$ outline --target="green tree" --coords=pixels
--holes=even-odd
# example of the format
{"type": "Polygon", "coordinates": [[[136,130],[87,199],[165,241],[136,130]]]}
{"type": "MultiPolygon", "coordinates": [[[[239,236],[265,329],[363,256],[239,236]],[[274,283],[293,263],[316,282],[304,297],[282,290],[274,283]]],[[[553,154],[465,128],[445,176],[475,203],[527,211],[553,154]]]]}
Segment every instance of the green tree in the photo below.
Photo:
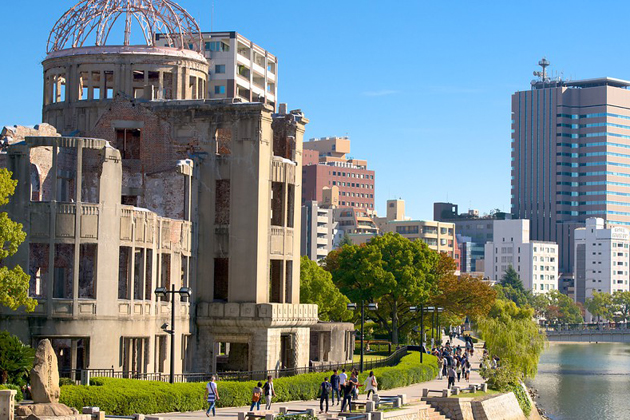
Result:
{"type": "Polygon", "coordinates": [[[506,368],[506,372],[511,371],[516,373],[510,382],[515,384],[526,378],[532,378],[536,375],[539,358],[545,346],[545,335],[539,331],[537,324],[533,321],[534,311],[532,307],[519,308],[514,302],[503,300],[497,300],[487,317],[481,318],[477,321],[477,329],[481,336],[485,340],[486,346],[491,356],[496,356],[500,358],[499,370],[503,364],[506,368]]]}
{"type": "Polygon", "coordinates": [[[427,303],[430,297],[436,292],[439,275],[438,271],[439,259],[438,253],[432,250],[422,241],[411,241],[398,234],[388,233],[374,238],[368,243],[363,245],[346,246],[329,254],[324,267],[332,273],[334,282],[351,301],[358,303],[362,301],[379,303],[378,311],[367,311],[366,315],[374,319],[391,334],[391,339],[394,344],[398,344],[401,329],[408,329],[417,324],[418,317],[409,311],[409,307],[427,303]]]}
{"type": "Polygon", "coordinates": [[[496,290],[498,299],[509,300],[515,303],[518,307],[523,307],[531,305],[533,297],[532,293],[528,290],[524,290],[516,289],[510,285],[503,286],[499,283],[492,287],[496,290]]]}
{"type": "Polygon", "coordinates": [[[337,287],[333,283],[331,274],[325,270],[316,263],[303,255],[300,262],[300,297],[301,303],[317,304],[319,319],[323,321],[348,321],[352,319],[353,313],[347,309],[348,298],[341,293],[337,287]]]}
{"type": "Polygon", "coordinates": [[[514,289],[518,291],[523,292],[524,291],[524,287],[519,275],[514,268],[510,265],[504,274],[500,282],[501,286],[510,286],[514,289]]]}
{"type": "Polygon", "coordinates": [[[573,300],[556,289],[545,293],[537,295],[532,299],[532,305],[538,314],[546,319],[550,323],[570,323],[568,324],[582,323],[583,319],[581,309],[573,300]]]}
{"type": "Polygon", "coordinates": [[[613,319],[617,322],[626,322],[630,320],[630,291],[615,291],[612,296],[612,304],[610,308],[610,312],[613,319]]]}
{"type": "Polygon", "coordinates": [[[586,299],[585,303],[585,307],[592,315],[597,317],[598,323],[602,318],[606,319],[609,318],[611,314],[610,311],[613,304],[612,297],[611,295],[607,293],[593,292],[593,297],[586,299]]]}
{"type": "Polygon", "coordinates": [[[9,383],[21,386],[25,383],[31,368],[32,368],[35,350],[30,347],[24,345],[16,336],[12,335],[6,331],[0,331],[0,383],[3,384],[9,383]]]}
{"type": "MultiPolygon", "coordinates": [[[[10,269],[2,262],[8,257],[13,255],[17,252],[19,245],[26,239],[26,234],[22,229],[22,225],[11,220],[6,212],[0,212],[0,241],[2,245],[0,248],[0,305],[7,307],[13,310],[17,310],[20,306],[24,306],[27,311],[32,312],[37,304],[36,300],[28,297],[30,276],[24,273],[20,265],[10,269]]],[[[11,172],[5,169],[0,169],[0,207],[5,205],[9,202],[9,198],[14,192],[18,181],[11,178],[11,172]]]]}
{"type": "Polygon", "coordinates": [[[348,245],[353,245],[353,243],[348,233],[346,232],[344,232],[343,236],[339,244],[339,248],[343,248],[343,246],[348,245]]]}

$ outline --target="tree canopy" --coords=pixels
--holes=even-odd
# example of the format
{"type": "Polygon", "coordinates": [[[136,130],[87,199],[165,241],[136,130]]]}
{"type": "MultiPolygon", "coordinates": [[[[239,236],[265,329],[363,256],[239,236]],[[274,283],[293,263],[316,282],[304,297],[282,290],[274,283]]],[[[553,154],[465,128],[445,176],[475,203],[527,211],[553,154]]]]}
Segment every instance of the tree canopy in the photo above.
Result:
{"type": "Polygon", "coordinates": [[[481,336],[485,341],[489,354],[500,358],[500,364],[517,374],[516,381],[536,376],[539,358],[545,345],[545,337],[533,320],[534,310],[530,307],[520,308],[512,301],[497,299],[487,317],[480,318],[477,323],[477,328],[481,336]]]}
{"type": "Polygon", "coordinates": [[[409,311],[409,307],[427,303],[437,289],[439,274],[438,269],[440,259],[438,253],[432,250],[422,241],[411,241],[394,232],[372,238],[367,244],[346,246],[330,253],[326,260],[325,267],[332,273],[334,282],[345,295],[353,302],[379,302],[378,311],[367,311],[366,315],[376,321],[391,334],[392,343],[398,344],[400,331],[405,328],[409,329],[416,324],[418,317],[409,311]]]}
{"type": "Polygon", "coordinates": [[[440,254],[440,273],[437,290],[437,294],[431,298],[431,304],[444,308],[447,313],[446,315],[451,314],[457,318],[463,318],[467,316],[473,319],[487,315],[494,303],[497,293],[489,284],[480,278],[467,275],[455,276],[455,270],[456,266],[454,260],[445,254],[440,254]]]}
{"type": "Polygon", "coordinates": [[[594,316],[598,318],[598,322],[601,318],[605,318],[609,317],[611,306],[612,308],[612,296],[607,293],[593,292],[593,297],[586,299],[585,304],[585,308],[594,316]]]}
{"type": "Polygon", "coordinates": [[[555,289],[546,293],[538,294],[532,298],[532,305],[538,314],[546,319],[548,323],[567,323],[574,324],[583,322],[582,312],[580,307],[570,298],[566,295],[562,294],[559,290],[555,289]]]}
{"type": "Polygon", "coordinates": [[[32,367],[35,350],[25,345],[15,336],[6,331],[0,331],[0,384],[8,383],[18,385],[24,385],[28,376],[29,372],[32,367]]]}
{"type": "MultiPolygon", "coordinates": [[[[22,225],[11,220],[6,212],[1,212],[0,218],[0,305],[16,310],[23,305],[28,312],[34,311],[37,301],[29,297],[29,275],[24,272],[20,266],[16,266],[10,270],[4,263],[4,260],[17,252],[19,245],[26,239],[26,234],[22,229],[22,225]]],[[[4,168],[0,170],[0,207],[5,205],[9,202],[9,198],[14,192],[18,181],[11,178],[11,172],[4,168]]]]}
{"type": "Polygon", "coordinates": [[[501,286],[509,286],[514,289],[520,292],[524,292],[524,287],[522,281],[520,277],[514,268],[510,265],[504,274],[500,282],[501,286]]]}
{"type": "Polygon", "coordinates": [[[353,313],[347,309],[348,298],[341,293],[337,287],[333,283],[331,274],[322,268],[315,262],[311,260],[306,256],[302,256],[300,262],[300,297],[301,303],[317,304],[319,319],[323,321],[348,321],[352,319],[353,313]]]}

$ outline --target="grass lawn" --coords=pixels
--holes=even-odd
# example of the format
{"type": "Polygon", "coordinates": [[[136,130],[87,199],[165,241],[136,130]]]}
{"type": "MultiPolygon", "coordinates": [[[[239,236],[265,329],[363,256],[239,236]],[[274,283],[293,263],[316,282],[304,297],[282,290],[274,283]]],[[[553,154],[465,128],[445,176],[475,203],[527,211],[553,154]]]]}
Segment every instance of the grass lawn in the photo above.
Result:
{"type": "Polygon", "coordinates": [[[500,393],[499,391],[488,389],[488,391],[486,392],[478,391],[474,393],[464,392],[463,392],[458,395],[451,395],[452,398],[474,398],[485,397],[500,393]]]}
{"type": "MultiPolygon", "coordinates": [[[[390,354],[386,352],[372,352],[364,354],[364,361],[368,361],[381,359],[386,357],[390,354]]],[[[359,362],[360,360],[360,354],[354,354],[353,357],[353,362],[359,362]]]]}

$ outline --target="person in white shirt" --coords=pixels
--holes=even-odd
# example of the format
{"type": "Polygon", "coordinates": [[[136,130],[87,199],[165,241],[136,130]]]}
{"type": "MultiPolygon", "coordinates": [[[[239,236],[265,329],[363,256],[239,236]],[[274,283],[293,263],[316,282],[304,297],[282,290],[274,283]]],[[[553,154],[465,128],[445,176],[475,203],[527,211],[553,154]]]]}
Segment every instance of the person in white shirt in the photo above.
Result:
{"type": "Polygon", "coordinates": [[[271,408],[272,398],[276,395],[275,392],[273,385],[273,381],[272,376],[268,376],[268,377],[267,381],[263,387],[263,391],[265,395],[266,406],[266,410],[270,410],[271,408]]]}
{"type": "Polygon", "coordinates": [[[375,376],[374,375],[373,371],[371,371],[368,376],[364,382],[365,389],[367,392],[367,398],[365,399],[369,400],[371,392],[372,393],[377,394],[377,388],[378,384],[375,376]]]}
{"type": "Polygon", "coordinates": [[[214,416],[216,416],[215,405],[216,405],[216,401],[220,399],[219,396],[217,386],[215,382],[216,378],[213,374],[210,382],[206,384],[205,399],[209,403],[209,407],[206,412],[206,416],[208,417],[211,410],[214,416]]]}
{"type": "Polygon", "coordinates": [[[342,373],[339,375],[340,383],[342,386],[347,381],[348,377],[346,373],[345,374],[345,369],[342,369],[342,373]]]}

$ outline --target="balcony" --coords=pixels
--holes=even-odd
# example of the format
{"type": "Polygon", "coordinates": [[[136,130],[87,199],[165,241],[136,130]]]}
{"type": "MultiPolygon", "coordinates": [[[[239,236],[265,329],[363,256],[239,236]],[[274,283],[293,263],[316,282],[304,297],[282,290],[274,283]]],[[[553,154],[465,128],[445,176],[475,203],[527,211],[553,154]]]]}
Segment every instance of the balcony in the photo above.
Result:
{"type": "Polygon", "coordinates": [[[271,226],[269,238],[270,243],[269,246],[270,253],[274,255],[284,255],[291,256],[293,255],[294,233],[292,228],[287,228],[276,226],[271,226]]]}
{"type": "Polygon", "coordinates": [[[271,303],[236,303],[202,302],[197,305],[198,324],[203,326],[242,327],[304,327],[316,324],[318,320],[317,305],[309,304],[271,303]]]}

